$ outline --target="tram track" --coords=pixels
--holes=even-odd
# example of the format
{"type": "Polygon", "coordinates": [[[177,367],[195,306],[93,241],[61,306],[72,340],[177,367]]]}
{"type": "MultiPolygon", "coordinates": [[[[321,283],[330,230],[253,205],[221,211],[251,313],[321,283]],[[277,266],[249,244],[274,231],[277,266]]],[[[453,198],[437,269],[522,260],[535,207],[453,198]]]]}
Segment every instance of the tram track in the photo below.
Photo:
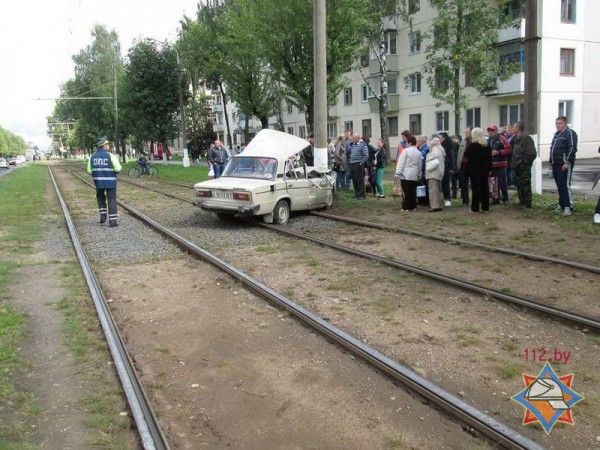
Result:
{"type": "Polygon", "coordinates": [[[199,247],[189,240],[164,227],[152,219],[119,200],[120,206],[125,209],[133,216],[142,221],[157,231],[169,237],[188,252],[212,264],[241,282],[253,291],[284,309],[295,317],[339,344],[346,349],[359,356],[397,381],[415,391],[455,417],[497,442],[509,448],[541,448],[539,445],[466,403],[466,402],[442,389],[407,368],[403,366],[309,311],[284,296],[199,247]]]}
{"type": "MultiPolygon", "coordinates": [[[[450,276],[409,264],[397,261],[371,253],[291,230],[287,228],[249,220],[248,223],[266,228],[278,233],[313,242],[325,247],[332,248],[345,253],[361,257],[416,274],[443,283],[505,302],[522,307],[582,326],[600,330],[600,322],[598,318],[586,316],[539,302],[529,298],[505,292],[492,288],[480,285],[461,278],[450,276]]],[[[449,238],[443,238],[442,241],[479,247],[484,246],[486,250],[497,251],[501,253],[518,256],[531,255],[530,259],[538,261],[556,262],[542,256],[521,252],[517,252],[492,246],[449,238]]],[[[149,190],[186,203],[193,204],[190,200],[136,183],[128,181],[126,182],[139,188],[149,190]]],[[[403,230],[402,228],[383,226],[355,219],[348,219],[347,222],[361,226],[397,231],[403,230]]],[[[583,265],[568,261],[562,261],[572,267],[583,266],[595,273],[596,266],[583,265]]],[[[312,212],[315,216],[329,219],[338,220],[339,216],[316,212],[312,212]]],[[[414,232],[410,234],[425,237],[433,236],[428,233],[414,232]]]]}

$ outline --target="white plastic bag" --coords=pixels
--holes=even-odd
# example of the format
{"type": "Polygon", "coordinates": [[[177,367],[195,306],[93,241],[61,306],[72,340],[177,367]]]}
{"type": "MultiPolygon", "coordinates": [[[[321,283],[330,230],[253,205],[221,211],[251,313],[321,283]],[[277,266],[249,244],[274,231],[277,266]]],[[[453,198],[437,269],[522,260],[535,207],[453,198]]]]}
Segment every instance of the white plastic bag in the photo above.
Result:
{"type": "Polygon", "coordinates": [[[212,167],[209,169],[208,176],[210,178],[214,178],[214,171],[212,167]]]}

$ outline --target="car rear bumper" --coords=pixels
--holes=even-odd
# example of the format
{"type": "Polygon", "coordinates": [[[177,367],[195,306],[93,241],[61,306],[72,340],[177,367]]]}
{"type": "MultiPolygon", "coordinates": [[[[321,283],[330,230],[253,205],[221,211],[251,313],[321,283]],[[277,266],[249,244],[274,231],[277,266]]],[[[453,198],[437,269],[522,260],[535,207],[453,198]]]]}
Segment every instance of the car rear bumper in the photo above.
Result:
{"type": "Polygon", "coordinates": [[[196,201],[194,204],[204,210],[219,213],[223,213],[234,214],[238,216],[253,216],[257,213],[260,208],[260,205],[248,205],[240,206],[232,205],[230,206],[212,202],[208,201],[196,201]]]}

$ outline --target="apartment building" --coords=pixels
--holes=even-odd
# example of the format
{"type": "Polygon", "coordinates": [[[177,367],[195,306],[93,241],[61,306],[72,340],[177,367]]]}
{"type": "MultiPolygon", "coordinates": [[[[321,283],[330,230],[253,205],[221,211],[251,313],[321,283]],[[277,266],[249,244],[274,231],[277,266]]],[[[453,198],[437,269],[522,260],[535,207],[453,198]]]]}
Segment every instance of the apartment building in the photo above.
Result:
{"type": "MultiPolygon", "coordinates": [[[[600,143],[600,73],[600,29],[595,22],[600,15],[600,0],[538,0],[538,71],[537,90],[539,134],[535,136],[542,160],[547,160],[554,130],[554,119],[561,114],[567,116],[570,125],[579,135],[578,158],[595,157],[600,143]]],[[[416,134],[430,135],[442,131],[454,134],[454,113],[452,105],[436,106],[436,102],[431,96],[421,70],[425,62],[425,42],[420,42],[419,33],[423,34],[430,29],[436,13],[426,0],[410,0],[415,11],[412,27],[400,21],[388,20],[384,23],[387,51],[390,146],[395,150],[400,140],[400,134],[405,128],[416,134]]],[[[502,126],[524,118],[524,43],[525,35],[524,0],[502,2],[504,13],[517,20],[520,26],[498,31],[499,63],[506,61],[521,63],[521,71],[506,81],[497,83],[497,89],[482,95],[472,88],[465,88],[469,97],[468,108],[461,112],[461,135],[466,126],[486,127],[492,124],[502,126]]],[[[346,74],[347,87],[340,92],[337,103],[329,109],[327,131],[328,137],[334,137],[348,129],[373,137],[380,136],[378,103],[367,84],[375,91],[379,90],[378,74],[379,65],[373,49],[361,61],[362,70],[355,70],[346,74]]],[[[304,113],[287,101],[282,106],[283,131],[305,138],[307,131],[304,113]]],[[[231,107],[231,118],[235,124],[235,108],[231,107]]],[[[252,131],[260,130],[260,122],[257,126],[252,131]]],[[[468,83],[463,73],[463,83],[468,83]]]]}

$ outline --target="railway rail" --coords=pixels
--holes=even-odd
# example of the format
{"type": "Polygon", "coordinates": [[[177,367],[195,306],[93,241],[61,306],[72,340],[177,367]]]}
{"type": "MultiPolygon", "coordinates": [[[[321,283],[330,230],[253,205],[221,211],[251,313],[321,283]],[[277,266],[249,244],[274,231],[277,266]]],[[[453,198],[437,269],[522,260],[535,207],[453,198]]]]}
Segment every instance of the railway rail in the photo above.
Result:
{"type": "MultiPolygon", "coordinates": [[[[384,355],[355,337],[345,332],[261,282],[246,274],[157,222],[120,200],[118,204],[132,215],[160,233],[168,237],[191,254],[212,264],[242,283],[252,291],[283,309],[302,322],[334,341],[345,349],[360,357],[395,380],[421,395],[446,412],[496,442],[508,448],[527,449],[541,449],[542,447],[532,440],[524,436],[419,375],[415,372],[384,355]]],[[[88,181],[71,172],[76,176],[89,185],[88,181]]]]}
{"type": "MultiPolygon", "coordinates": [[[[567,310],[544,304],[534,300],[481,285],[459,278],[450,276],[412,265],[404,263],[322,239],[281,227],[253,221],[248,221],[250,223],[270,229],[274,231],[317,243],[343,252],[375,261],[404,270],[447,284],[512,304],[517,305],[586,327],[600,330],[600,322],[598,318],[584,316],[567,310]]],[[[549,261],[548,257],[520,252],[468,241],[456,240],[452,238],[443,238],[446,242],[462,241],[457,243],[484,248],[488,250],[499,249],[504,253],[519,256],[530,255],[532,259],[539,261],[549,261]]],[[[192,201],[187,199],[139,184],[128,181],[126,182],[134,186],[164,195],[168,197],[192,204],[192,201]]],[[[400,232],[401,228],[389,227],[353,219],[339,218],[355,224],[377,228],[396,230],[400,232]]],[[[314,212],[311,214],[324,218],[337,220],[340,216],[314,212]]],[[[433,236],[428,233],[423,233],[410,230],[411,234],[433,236]]],[[[579,263],[564,261],[573,267],[579,263]]],[[[590,269],[594,269],[594,266],[586,266],[590,269]]]]}

